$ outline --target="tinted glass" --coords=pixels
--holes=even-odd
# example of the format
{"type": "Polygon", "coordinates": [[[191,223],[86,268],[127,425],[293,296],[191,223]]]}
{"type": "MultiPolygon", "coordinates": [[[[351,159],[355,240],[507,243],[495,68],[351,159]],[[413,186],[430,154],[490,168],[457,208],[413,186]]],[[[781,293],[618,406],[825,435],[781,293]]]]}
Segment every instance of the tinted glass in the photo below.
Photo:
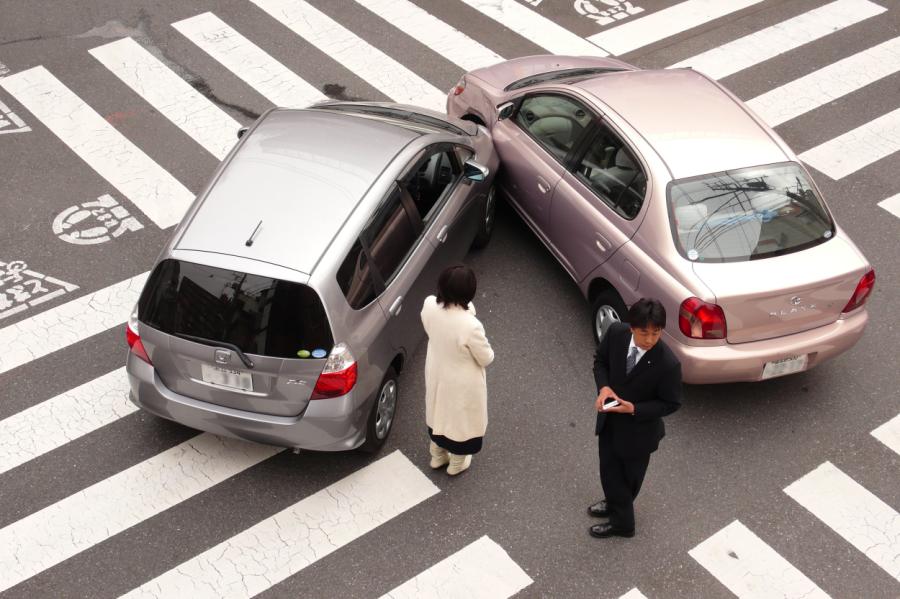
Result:
{"type": "Polygon", "coordinates": [[[825,241],[834,235],[834,223],[801,167],[794,163],[750,168],[672,183],[669,192],[669,208],[676,245],[685,257],[691,260],[711,262],[740,261],[759,259],[804,249],[825,241]]]}
{"type": "Polygon", "coordinates": [[[427,157],[404,184],[411,196],[421,218],[426,225],[437,211],[436,206],[448,190],[456,181],[461,172],[455,156],[449,149],[444,151],[436,152],[427,157]]]}
{"type": "Polygon", "coordinates": [[[625,218],[632,219],[639,213],[646,191],[646,176],[631,152],[619,139],[605,128],[601,126],[597,135],[576,167],[576,174],[584,183],[590,187],[608,204],[625,218]]]}
{"type": "Polygon", "coordinates": [[[591,120],[591,114],[580,104],[563,96],[553,95],[540,95],[526,98],[522,103],[515,118],[517,123],[528,132],[549,152],[562,162],[568,153],[572,149],[591,120]]]}
{"type": "Polygon", "coordinates": [[[155,268],[139,300],[139,321],[171,335],[183,334],[236,345],[245,353],[282,358],[296,358],[297,349],[308,347],[330,348],[333,344],[332,334],[323,306],[317,293],[306,285],[171,259],[166,259],[155,268]]]}
{"type": "Polygon", "coordinates": [[[370,272],[368,260],[358,239],[337,272],[337,281],[351,307],[355,309],[363,308],[375,299],[376,294],[370,272]]]}
{"type": "Polygon", "coordinates": [[[380,275],[386,284],[392,279],[401,267],[417,241],[418,233],[413,224],[400,199],[400,190],[396,186],[387,199],[378,209],[364,232],[364,238],[368,245],[370,256],[380,275]]]}
{"type": "Polygon", "coordinates": [[[515,81],[504,88],[504,91],[511,91],[520,89],[540,83],[552,81],[568,80],[567,83],[573,83],[586,78],[610,72],[620,71],[625,70],[620,68],[576,68],[550,72],[539,74],[515,81]]]}

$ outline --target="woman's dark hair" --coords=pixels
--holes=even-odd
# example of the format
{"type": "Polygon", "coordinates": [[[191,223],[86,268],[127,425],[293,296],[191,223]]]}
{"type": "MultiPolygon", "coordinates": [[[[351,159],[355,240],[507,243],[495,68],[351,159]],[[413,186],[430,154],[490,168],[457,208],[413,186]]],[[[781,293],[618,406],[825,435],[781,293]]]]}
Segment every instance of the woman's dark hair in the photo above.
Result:
{"type": "Polygon", "coordinates": [[[666,323],[666,312],[661,302],[655,299],[645,298],[641,298],[631,306],[628,312],[628,324],[634,328],[642,328],[653,327],[664,328],[666,323]]]}
{"type": "Polygon", "coordinates": [[[477,284],[474,271],[466,265],[458,264],[449,267],[443,270],[439,277],[438,282],[437,302],[445,308],[455,305],[465,309],[475,296],[477,284]]]}

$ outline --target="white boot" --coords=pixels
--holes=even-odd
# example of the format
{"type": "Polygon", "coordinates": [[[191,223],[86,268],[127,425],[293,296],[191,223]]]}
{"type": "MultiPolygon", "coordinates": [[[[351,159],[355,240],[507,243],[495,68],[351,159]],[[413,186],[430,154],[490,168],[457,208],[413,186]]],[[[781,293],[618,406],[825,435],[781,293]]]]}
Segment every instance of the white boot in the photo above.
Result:
{"type": "Polygon", "coordinates": [[[440,447],[432,441],[429,443],[429,449],[431,457],[430,466],[433,469],[437,469],[447,465],[450,461],[450,455],[448,451],[440,447]]]}
{"type": "Polygon", "coordinates": [[[472,455],[461,455],[449,454],[449,465],[446,472],[451,476],[459,474],[470,467],[472,459],[472,455]]]}

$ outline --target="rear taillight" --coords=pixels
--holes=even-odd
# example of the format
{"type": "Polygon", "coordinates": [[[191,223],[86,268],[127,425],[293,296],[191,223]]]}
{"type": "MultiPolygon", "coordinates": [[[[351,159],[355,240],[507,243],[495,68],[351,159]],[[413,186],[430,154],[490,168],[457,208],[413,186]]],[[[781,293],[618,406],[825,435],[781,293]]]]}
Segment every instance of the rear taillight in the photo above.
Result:
{"type": "Polygon", "coordinates": [[[721,307],[715,304],[705,302],[695,297],[691,297],[682,302],[679,312],[679,327],[682,333],[688,337],[698,339],[724,339],[727,333],[725,316],[721,307]]]}
{"type": "Polygon", "coordinates": [[[462,77],[455,86],[451,89],[450,93],[455,96],[460,95],[465,90],[466,86],[466,81],[465,77],[462,77]]]}
{"type": "Polygon", "coordinates": [[[866,301],[873,290],[875,282],[875,274],[874,270],[869,270],[860,280],[852,296],[842,311],[844,314],[850,312],[862,306],[866,301]]]}
{"type": "Polygon", "coordinates": [[[310,398],[311,400],[337,397],[349,393],[357,381],[357,365],[353,356],[346,344],[338,343],[331,351],[326,361],[324,368],[317,381],[310,398]]]}
{"type": "Polygon", "coordinates": [[[126,325],[126,340],[132,354],[149,364],[153,364],[152,363],[142,343],[139,332],[139,324],[137,316],[137,307],[135,307],[126,325]]]}

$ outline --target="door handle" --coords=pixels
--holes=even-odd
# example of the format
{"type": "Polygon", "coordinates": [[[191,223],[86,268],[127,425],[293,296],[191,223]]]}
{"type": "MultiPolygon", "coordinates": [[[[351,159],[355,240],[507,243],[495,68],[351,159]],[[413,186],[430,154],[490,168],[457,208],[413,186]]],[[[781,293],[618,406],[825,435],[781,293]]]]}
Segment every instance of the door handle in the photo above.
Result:
{"type": "Polygon", "coordinates": [[[595,233],[596,237],[595,243],[597,247],[601,252],[605,252],[610,246],[609,241],[599,233],[595,233]]]}
{"type": "Polygon", "coordinates": [[[442,243],[446,242],[448,235],[448,225],[444,225],[437,234],[436,238],[438,242],[442,243]]]}
{"type": "Polygon", "coordinates": [[[393,316],[397,316],[400,314],[402,307],[403,296],[398,296],[391,305],[389,309],[389,313],[393,316]]]}
{"type": "Polygon", "coordinates": [[[539,190],[542,194],[547,194],[550,190],[550,185],[541,177],[537,177],[537,186],[539,190]]]}

